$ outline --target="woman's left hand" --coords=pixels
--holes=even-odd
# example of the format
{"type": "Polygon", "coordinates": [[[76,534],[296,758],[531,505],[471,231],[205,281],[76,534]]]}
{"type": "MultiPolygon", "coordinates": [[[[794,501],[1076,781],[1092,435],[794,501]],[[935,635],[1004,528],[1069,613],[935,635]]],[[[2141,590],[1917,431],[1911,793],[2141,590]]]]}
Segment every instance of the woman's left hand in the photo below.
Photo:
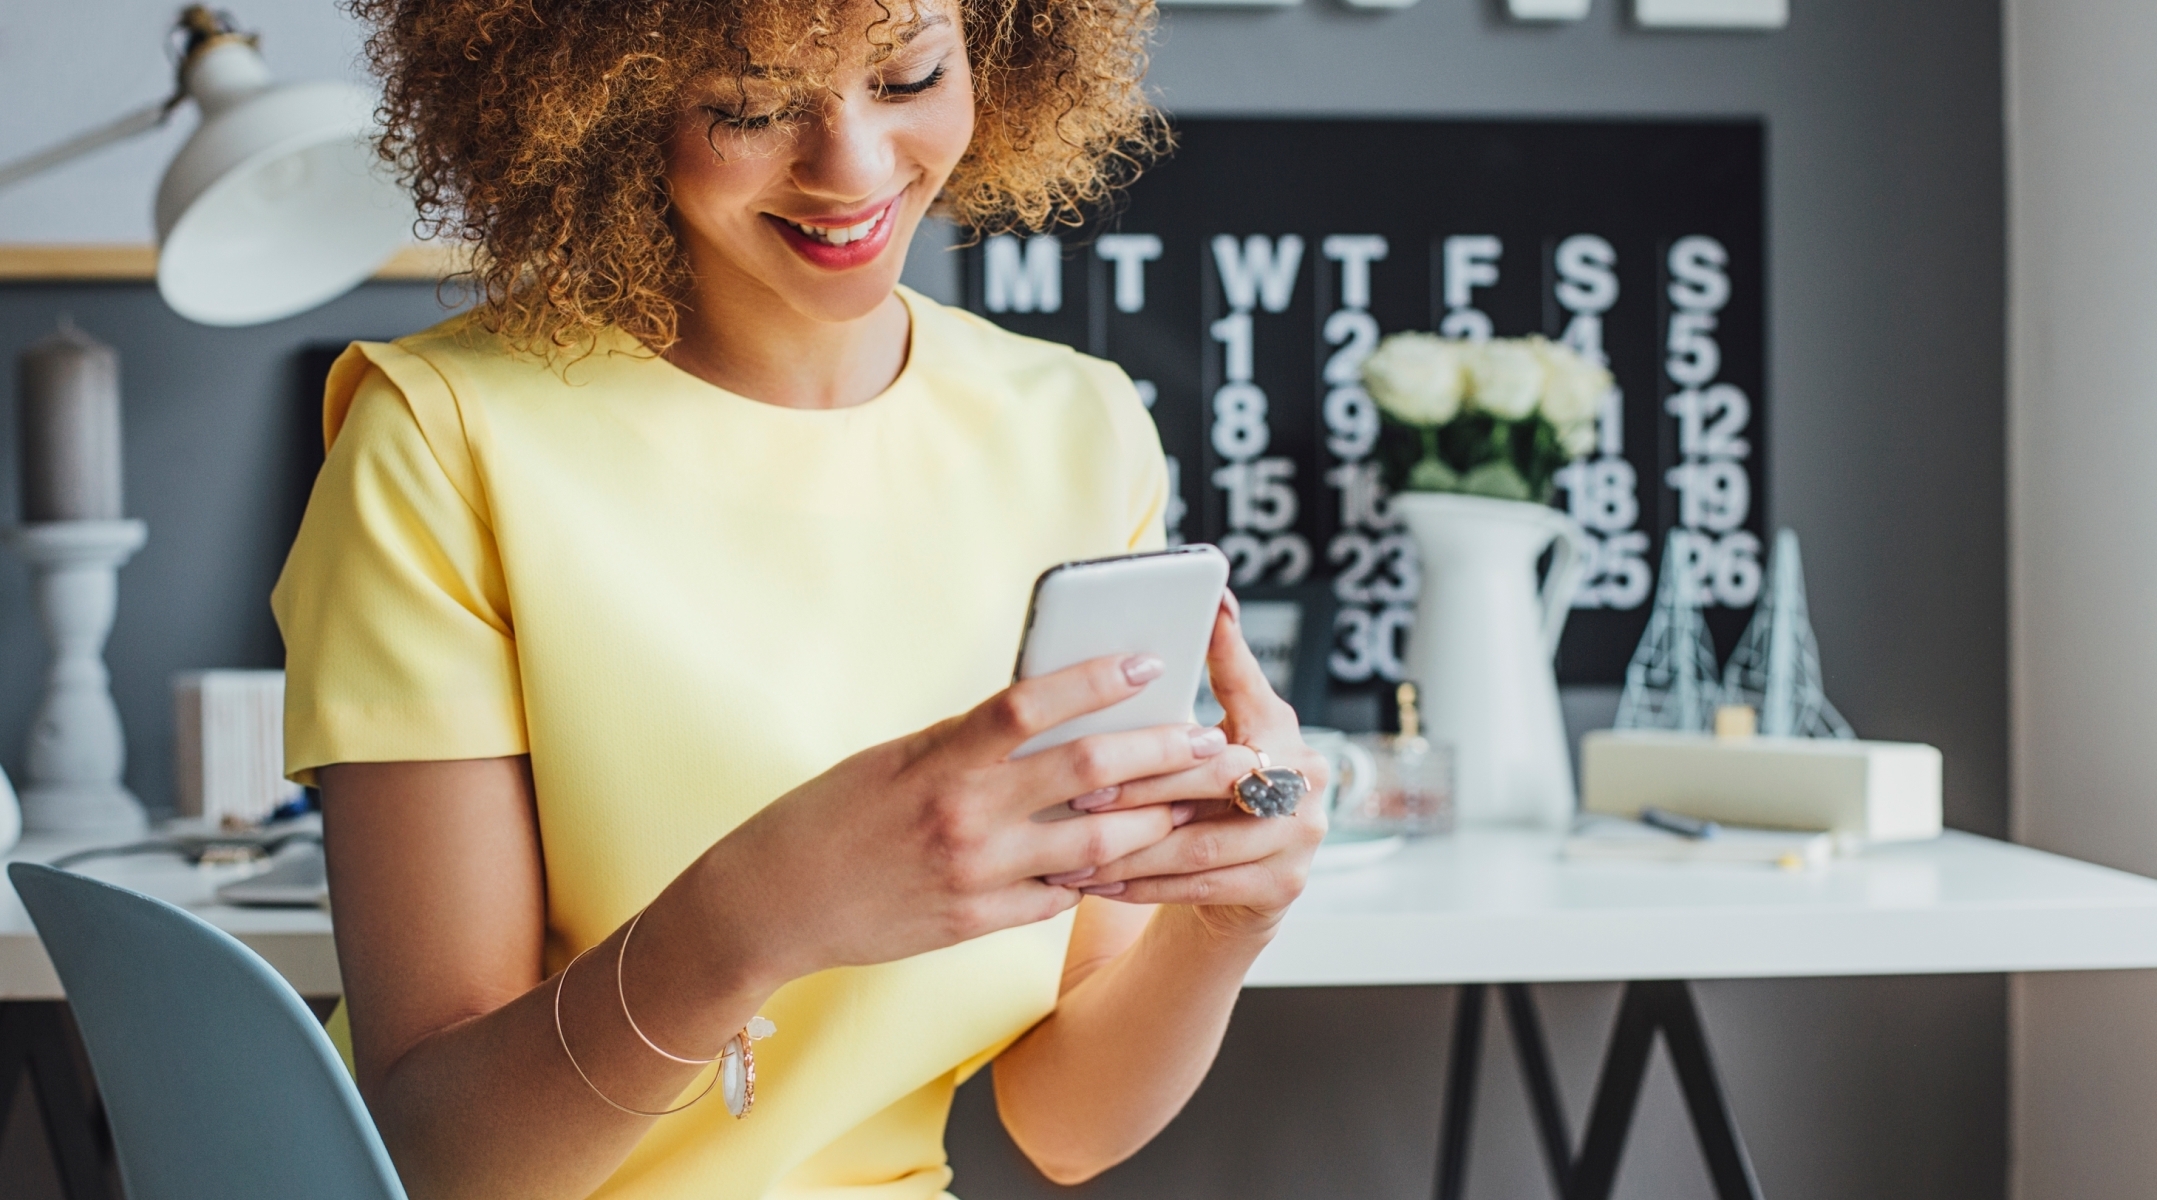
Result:
{"type": "Polygon", "coordinates": [[[1099,868],[1081,890],[1127,903],[1188,905],[1214,932],[1228,936],[1268,935],[1303,889],[1313,856],[1328,827],[1322,800],[1328,777],[1328,763],[1303,743],[1294,709],[1275,694],[1242,635],[1233,596],[1225,599],[1215,623],[1207,660],[1214,693],[1224,709],[1228,750],[1196,768],[1124,785],[1112,807],[1125,808],[1166,801],[1177,803],[1179,827],[1164,840],[1099,868]],[[1266,819],[1245,813],[1229,798],[1235,781],[1256,767],[1261,750],[1274,766],[1300,770],[1310,787],[1294,814],[1266,819]]]}

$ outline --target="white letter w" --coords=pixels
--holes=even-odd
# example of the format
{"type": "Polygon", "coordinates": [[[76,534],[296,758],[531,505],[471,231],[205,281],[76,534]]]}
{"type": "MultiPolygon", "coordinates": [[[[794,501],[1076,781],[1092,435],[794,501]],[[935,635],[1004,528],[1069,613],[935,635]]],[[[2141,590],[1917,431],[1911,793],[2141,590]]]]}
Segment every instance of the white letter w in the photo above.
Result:
{"type": "Polygon", "coordinates": [[[1302,238],[1293,234],[1284,235],[1276,242],[1263,235],[1249,235],[1240,246],[1232,236],[1224,234],[1214,237],[1212,247],[1223,291],[1233,311],[1248,311],[1261,301],[1266,311],[1277,313],[1285,311],[1291,301],[1304,249],[1302,238]]]}

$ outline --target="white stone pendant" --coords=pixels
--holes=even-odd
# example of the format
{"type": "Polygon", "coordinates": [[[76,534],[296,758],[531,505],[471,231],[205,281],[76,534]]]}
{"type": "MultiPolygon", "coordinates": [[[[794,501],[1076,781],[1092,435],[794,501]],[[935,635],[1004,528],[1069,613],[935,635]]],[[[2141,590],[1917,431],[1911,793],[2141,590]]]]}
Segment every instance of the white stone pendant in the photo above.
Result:
{"type": "Polygon", "coordinates": [[[720,1064],[722,1097],[729,1112],[738,1119],[746,1116],[753,1101],[754,1077],[753,1052],[745,1053],[739,1051],[740,1042],[736,1042],[722,1058],[720,1064]]]}
{"type": "Polygon", "coordinates": [[[737,1119],[745,1117],[753,1107],[755,1099],[756,1069],[753,1042],[769,1037],[776,1032],[775,1024],[759,1014],[752,1018],[723,1053],[720,1063],[720,1085],[723,1099],[729,1112],[737,1119]]]}

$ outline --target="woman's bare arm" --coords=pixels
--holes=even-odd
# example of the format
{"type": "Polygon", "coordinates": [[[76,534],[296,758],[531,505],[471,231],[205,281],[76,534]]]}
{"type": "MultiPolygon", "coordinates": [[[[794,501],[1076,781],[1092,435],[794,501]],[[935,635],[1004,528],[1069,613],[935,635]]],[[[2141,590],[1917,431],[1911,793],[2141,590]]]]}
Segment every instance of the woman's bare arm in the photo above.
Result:
{"type": "MultiPolygon", "coordinates": [[[[585,1197],[613,1171],[652,1122],[610,1108],[573,1072],[555,1031],[553,981],[542,984],[545,890],[528,762],[518,759],[341,765],[321,770],[336,939],[349,1005],[360,1086],[412,1196],[585,1197]]],[[[690,889],[678,885],[660,898],[640,924],[626,982],[640,1025],[676,1054],[704,1056],[718,1049],[709,1031],[739,1028],[773,985],[730,975],[722,964],[748,961],[685,925],[690,889]]],[[[563,1024],[579,1064],[615,1101],[644,1110],[667,1108],[696,1072],[643,1048],[623,1019],[613,977],[619,930],[578,965],[561,996],[563,1024]]]]}
{"type": "Polygon", "coordinates": [[[1082,903],[1057,1012],[996,1060],[994,1083],[1001,1119],[1019,1147],[1050,1180],[1067,1185],[1084,1182],[1143,1147],[1176,1115],[1201,1083],[1216,1056],[1245,972],[1267,939],[1259,937],[1224,944],[1189,907],[1148,909],[1091,898],[1082,903]]]}

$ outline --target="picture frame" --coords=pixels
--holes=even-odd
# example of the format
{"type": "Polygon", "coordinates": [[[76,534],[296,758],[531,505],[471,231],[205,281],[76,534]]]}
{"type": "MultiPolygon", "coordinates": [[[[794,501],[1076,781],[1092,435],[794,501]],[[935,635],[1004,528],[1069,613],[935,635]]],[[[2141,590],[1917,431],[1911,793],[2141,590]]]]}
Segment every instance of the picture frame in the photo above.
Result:
{"type": "Polygon", "coordinates": [[[1252,585],[1232,589],[1240,604],[1246,639],[1278,692],[1296,709],[1303,724],[1325,724],[1328,711],[1330,685],[1327,659],[1333,647],[1337,601],[1330,581],[1314,580],[1292,585],[1252,585]]]}

